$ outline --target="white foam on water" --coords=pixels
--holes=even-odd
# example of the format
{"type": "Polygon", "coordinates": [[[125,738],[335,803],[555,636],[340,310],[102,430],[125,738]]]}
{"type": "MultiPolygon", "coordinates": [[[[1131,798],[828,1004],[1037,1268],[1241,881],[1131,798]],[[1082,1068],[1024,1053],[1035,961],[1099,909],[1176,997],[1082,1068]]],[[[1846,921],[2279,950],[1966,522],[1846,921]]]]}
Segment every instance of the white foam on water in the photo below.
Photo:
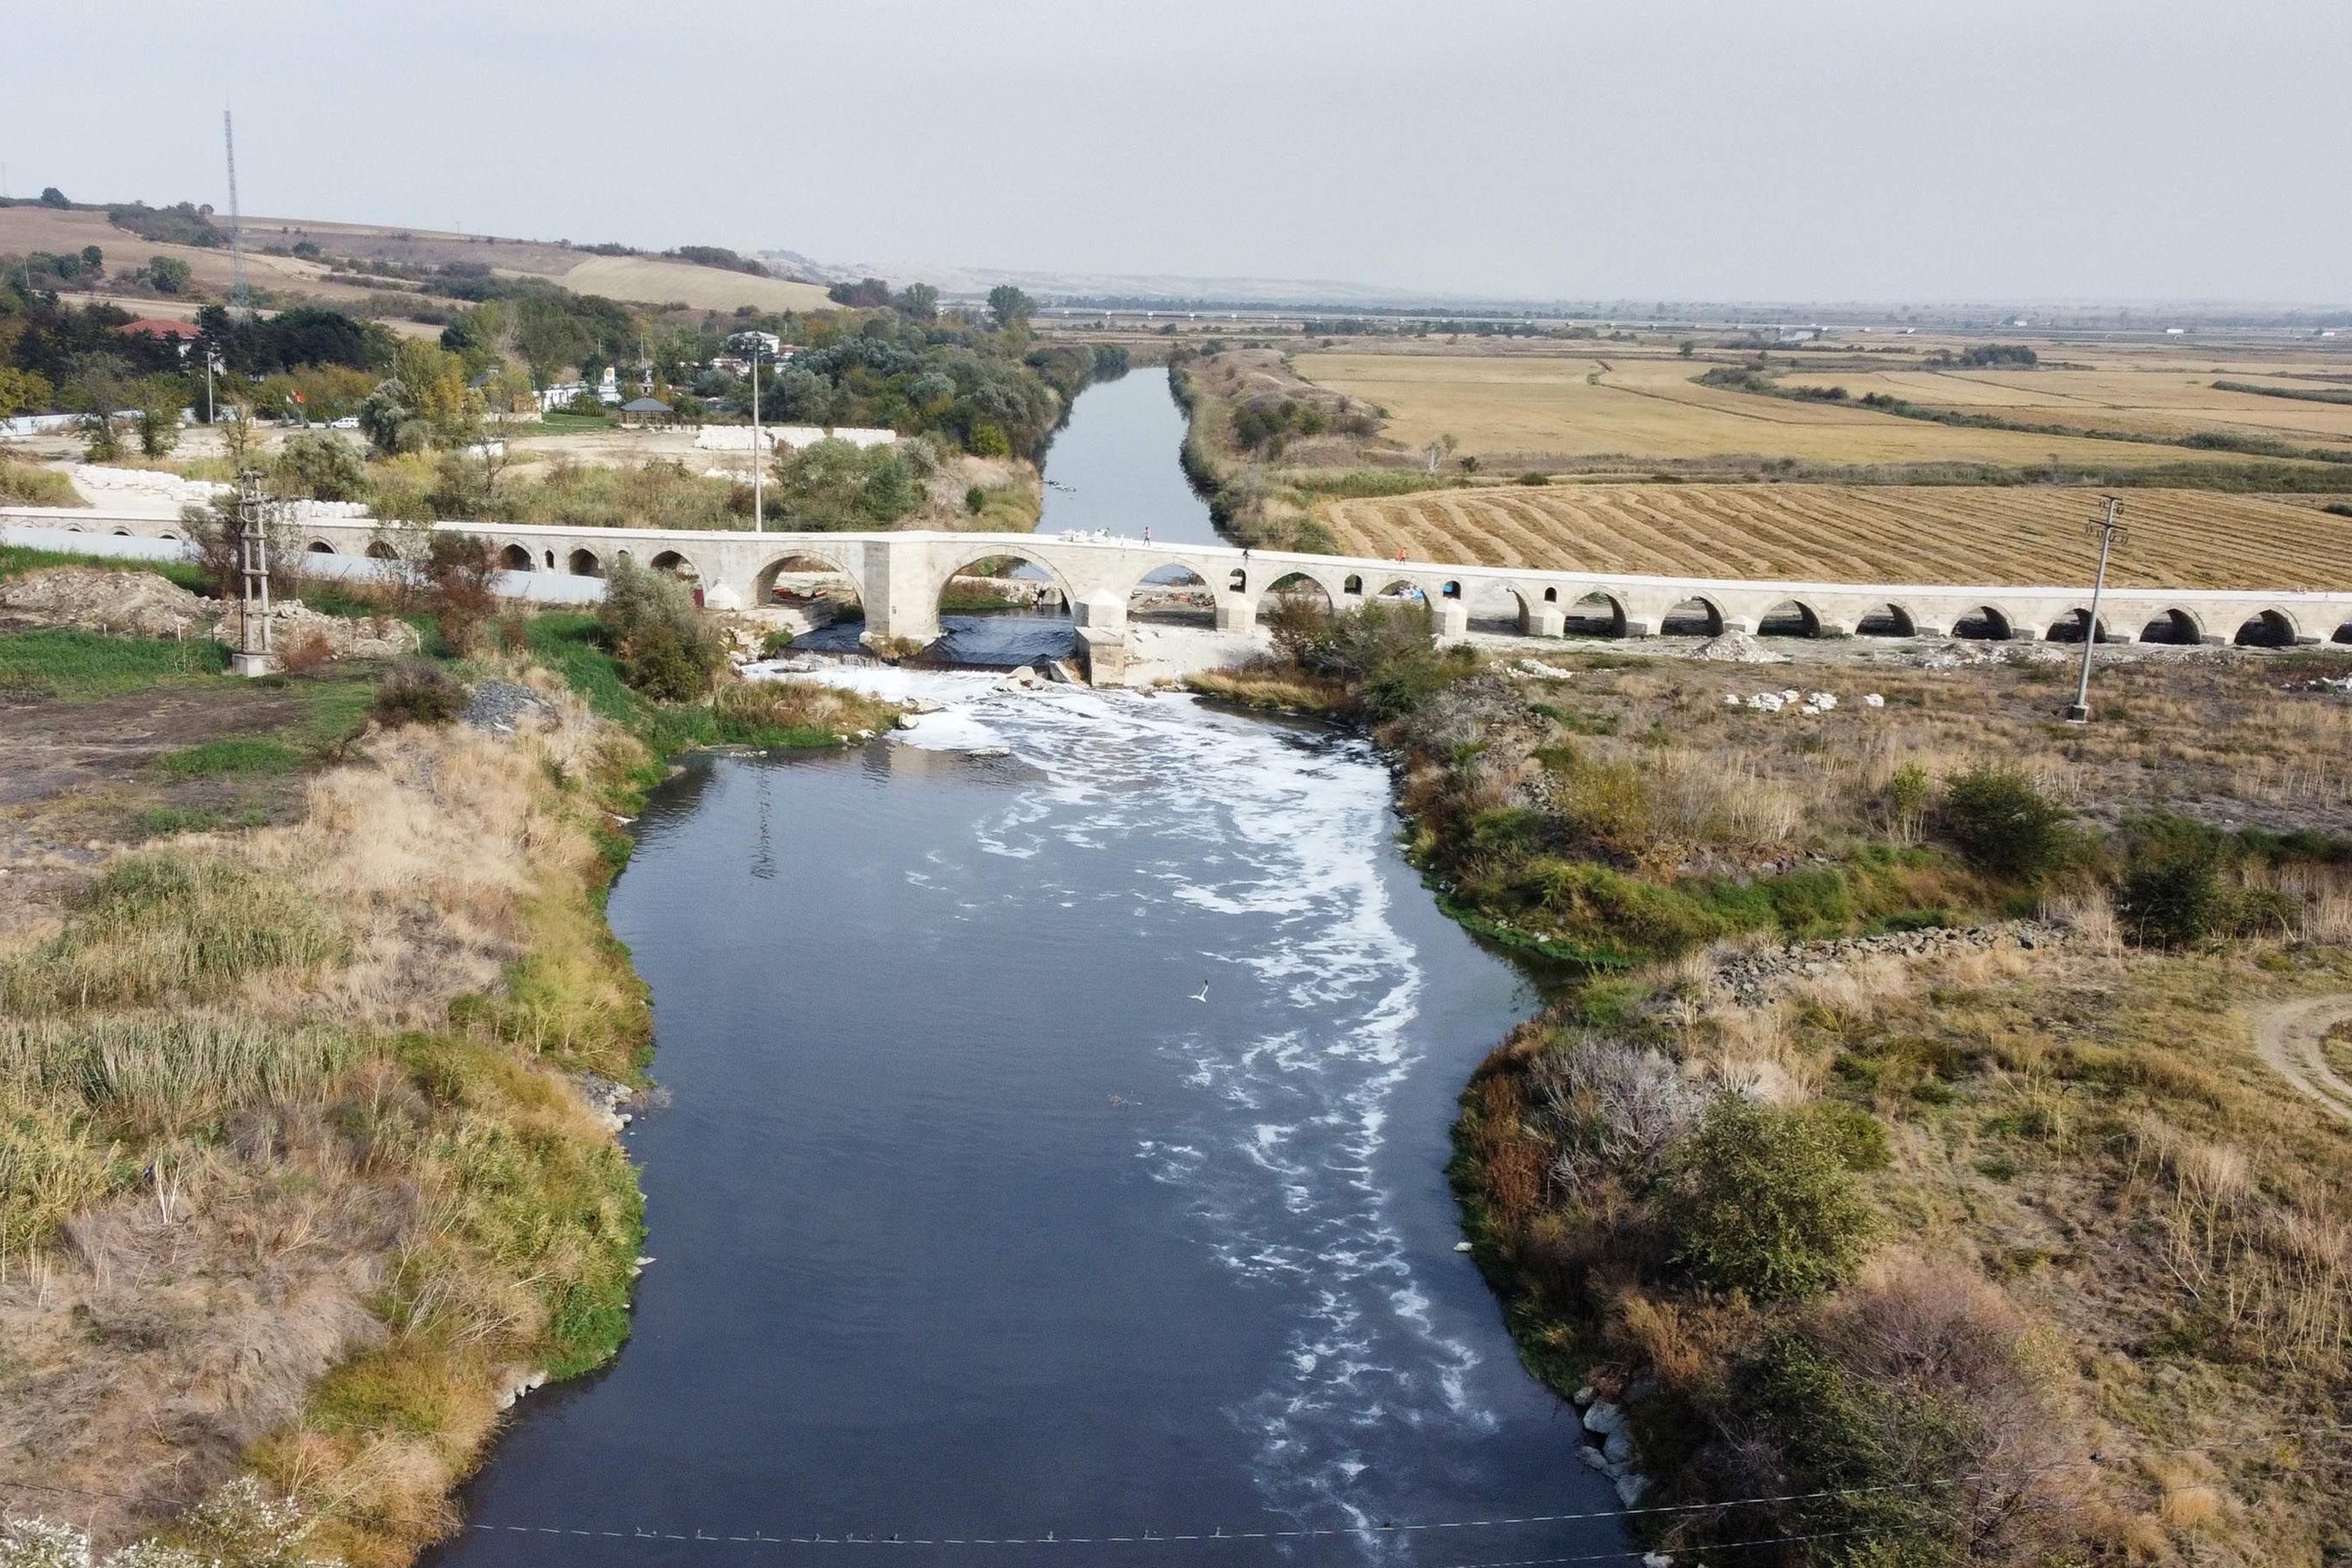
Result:
{"type": "MultiPolygon", "coordinates": [[[[1117,852],[1135,861],[1121,900],[1139,917],[1169,905],[1232,919],[1232,944],[1199,953],[1212,987],[1242,987],[1262,1019],[1245,1037],[1191,1021],[1165,1045],[1195,1098],[1136,1149],[1145,1173],[1182,1194],[1206,1249],[1248,1288],[1276,1290],[1296,1306],[1285,1354],[1260,1392],[1230,1413],[1255,1439],[1256,1479],[1270,1506],[1321,1521],[1372,1522],[1361,1478],[1380,1468],[1367,1433],[1441,1426],[1469,1436],[1492,1431],[1498,1420],[1466,1392],[1478,1352],[1437,1326],[1374,1173],[1394,1091],[1413,1067],[1423,973],[1413,946],[1392,924],[1381,862],[1394,830],[1386,773],[1363,748],[1221,715],[1185,700],[1057,686],[1022,689],[992,675],[844,666],[808,677],[887,698],[942,703],[893,740],[929,749],[1007,750],[1025,766],[1023,787],[977,833],[983,852],[1032,860],[1050,845],[1117,852]]],[[[1074,901],[1078,890],[1029,883],[1017,896],[1074,901]]],[[[1365,1548],[1371,1556],[1403,1555],[1391,1544],[1365,1548]]]]}

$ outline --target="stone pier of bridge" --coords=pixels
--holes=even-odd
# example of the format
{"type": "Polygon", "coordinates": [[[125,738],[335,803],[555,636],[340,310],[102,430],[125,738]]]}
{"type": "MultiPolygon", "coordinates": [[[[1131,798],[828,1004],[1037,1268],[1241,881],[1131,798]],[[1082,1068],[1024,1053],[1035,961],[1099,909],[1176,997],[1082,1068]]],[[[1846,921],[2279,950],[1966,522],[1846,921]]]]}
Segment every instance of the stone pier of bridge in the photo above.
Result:
{"type": "MultiPolygon", "coordinates": [[[[1247,630],[1275,595],[1303,592],[1339,609],[1400,595],[1427,603],[1440,641],[1461,640],[1475,626],[1545,638],[1580,633],[1640,638],[1673,629],[1706,633],[1767,628],[1829,637],[1864,633],[2037,638],[2087,624],[2090,596],[2084,585],[1985,585],[1656,576],[1332,556],[1095,536],[929,531],[825,532],[696,531],[446,521],[435,527],[484,537],[509,572],[601,578],[622,557],[691,582],[708,608],[737,611],[772,603],[780,574],[816,570],[845,576],[861,600],[870,643],[895,650],[929,643],[940,634],[940,604],[950,580],[985,563],[1016,560],[1041,574],[1067,605],[1099,679],[1123,666],[1129,599],[1154,576],[1181,568],[1212,600],[1220,630],[1247,630]]],[[[2285,645],[2352,641],[2352,591],[2168,589],[2111,586],[2099,605],[2100,639],[2285,645]]],[[[364,518],[289,521],[284,544],[308,552],[361,555],[392,552],[381,525],[364,518]]],[[[36,526],[169,537],[182,526],[175,520],[118,516],[92,510],[0,509],[0,518],[36,526]]]]}

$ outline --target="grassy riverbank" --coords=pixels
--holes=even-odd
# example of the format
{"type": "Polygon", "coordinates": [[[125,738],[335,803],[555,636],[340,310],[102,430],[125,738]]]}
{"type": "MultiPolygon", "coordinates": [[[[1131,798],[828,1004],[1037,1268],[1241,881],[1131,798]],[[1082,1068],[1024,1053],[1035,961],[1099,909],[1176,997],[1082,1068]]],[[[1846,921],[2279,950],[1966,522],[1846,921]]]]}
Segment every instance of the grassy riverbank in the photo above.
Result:
{"type": "Polygon", "coordinates": [[[1789,672],[1551,650],[1556,679],[1427,649],[1417,615],[1290,627],[1284,657],[1222,679],[1229,695],[1353,716],[1395,755],[1413,854],[1451,913],[1486,937],[1566,963],[1584,976],[1495,1053],[1465,1092],[1452,1173],[1475,1250],[1536,1375],[1628,1412],[1631,1444],[1615,1454],[1653,1536],[1681,1561],[1717,1562],[1711,1544],[1792,1537],[1736,1557],[1792,1564],[2320,1563],[2352,1546],[2339,1509],[2352,1467],[2337,1428],[2352,1419],[2352,1129],[2288,1086],[2255,1048],[2270,1008],[2296,996],[2352,991],[2352,781],[2333,768],[2352,731],[2341,696],[2303,683],[2347,668],[2344,657],[2167,656],[2103,671],[2102,723],[2082,730],[2053,721],[2071,689],[2042,654],[1950,671],[1835,662],[1789,672]],[[1786,680],[1839,699],[1811,716],[1725,701],[1786,680]]]}
{"type": "Polygon", "coordinates": [[[51,628],[0,633],[0,750],[15,788],[0,828],[12,920],[0,945],[0,1499],[89,1530],[102,1549],[158,1531],[234,1564],[258,1559],[213,1529],[223,1510],[250,1523],[257,1504],[228,1485],[250,1475],[299,1510],[301,1556],[395,1568],[456,1526],[450,1490],[478,1462],[518,1390],[602,1365],[625,1338],[643,1205],[606,1106],[614,1088],[642,1081],[652,1043],[645,991],[603,920],[604,890],[629,851],[614,818],[633,816],[669,752],[701,742],[810,745],[889,723],[894,710],[812,688],[722,686],[713,699],[666,702],[628,685],[630,654],[588,616],[523,623],[520,647],[394,671],[341,663],[257,683],[225,677],[207,643],[156,643],[51,628]],[[447,722],[467,683],[505,682],[509,731],[447,722]]]}

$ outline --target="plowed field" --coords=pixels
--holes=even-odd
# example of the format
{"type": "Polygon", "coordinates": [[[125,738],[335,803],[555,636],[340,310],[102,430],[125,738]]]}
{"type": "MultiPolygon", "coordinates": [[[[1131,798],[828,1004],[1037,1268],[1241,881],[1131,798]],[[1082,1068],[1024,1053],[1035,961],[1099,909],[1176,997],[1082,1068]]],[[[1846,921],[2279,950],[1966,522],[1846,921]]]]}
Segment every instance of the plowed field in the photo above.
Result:
{"type": "MultiPolygon", "coordinates": [[[[1803,580],[2036,584],[2085,581],[2096,563],[2095,545],[2084,526],[2102,507],[2097,491],[2051,488],[1866,487],[1801,485],[1592,484],[1445,491],[1331,502],[1321,512],[1346,553],[1507,565],[1681,575],[1775,577],[1803,580]]],[[[2124,492],[2124,520],[2132,531],[2111,565],[2111,581],[2127,585],[2338,590],[2352,586],[2352,520],[2296,502],[2193,490],[2138,489],[2124,492]]]]}

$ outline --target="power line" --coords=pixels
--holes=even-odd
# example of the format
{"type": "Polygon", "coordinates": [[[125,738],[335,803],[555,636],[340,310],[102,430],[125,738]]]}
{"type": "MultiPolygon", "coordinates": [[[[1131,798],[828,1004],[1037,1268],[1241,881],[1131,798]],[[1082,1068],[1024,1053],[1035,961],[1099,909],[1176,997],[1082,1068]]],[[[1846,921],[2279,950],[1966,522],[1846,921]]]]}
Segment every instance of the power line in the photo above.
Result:
{"type": "MultiPolygon", "coordinates": [[[[764,1532],[715,1533],[695,1526],[689,1534],[635,1526],[624,1530],[570,1526],[472,1523],[464,1528],[476,1532],[547,1535],[577,1538],[764,1545],[956,1547],[1101,1545],[1112,1544],[1168,1545],[1396,1536],[1702,1513],[1734,1508],[1827,1500],[1958,1487],[1983,1480],[2006,1481],[2105,1461],[2095,1453],[1996,1475],[1984,1473],[1857,1488],[1837,1488],[1696,1502],[1550,1514],[1339,1526],[1301,1526],[1248,1531],[1162,1531],[1147,1529],[1137,1534],[1070,1535],[1050,1531],[1043,1536],[991,1535],[930,1536],[847,1531],[831,1536],[819,1530],[800,1535],[764,1532]]],[[[2148,1447],[2147,1452],[2210,1454],[2293,1440],[2352,1436],[2352,1424],[2290,1429],[2228,1443],[2148,1447]]],[[[0,1492],[16,1489],[141,1503],[153,1500],[100,1489],[0,1479],[0,1492]]],[[[1477,1564],[1463,1568],[1532,1568],[1532,1564],[1477,1564]]],[[[1533,1560],[1549,1563],[1606,1559],[1602,1558],[1533,1560]]],[[[1826,1536],[1773,1538],[1791,1541],[1826,1536]]]]}

